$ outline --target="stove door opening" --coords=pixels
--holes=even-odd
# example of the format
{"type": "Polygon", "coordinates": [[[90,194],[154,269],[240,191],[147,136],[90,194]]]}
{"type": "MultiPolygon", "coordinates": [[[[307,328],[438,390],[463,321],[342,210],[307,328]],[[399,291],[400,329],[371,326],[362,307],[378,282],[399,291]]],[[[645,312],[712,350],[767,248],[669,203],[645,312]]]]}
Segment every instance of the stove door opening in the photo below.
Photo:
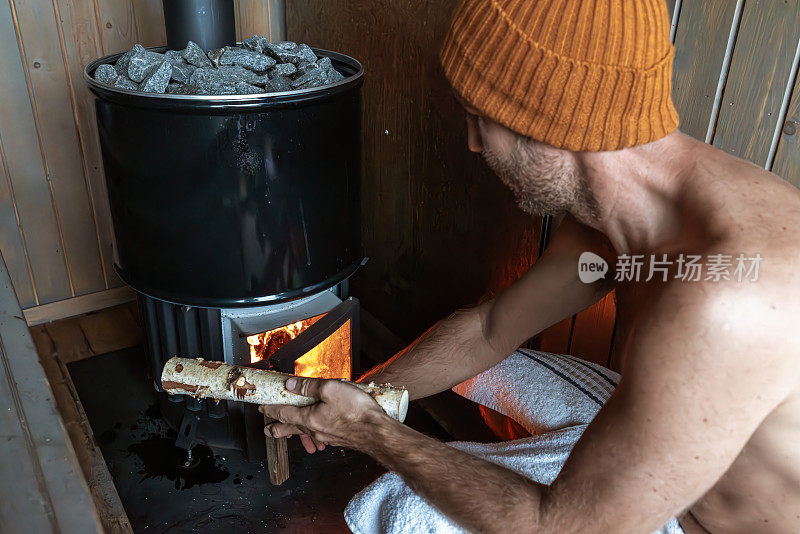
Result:
{"type": "Polygon", "coordinates": [[[326,313],[294,322],[287,325],[264,332],[241,335],[246,339],[250,353],[250,366],[265,369],[270,369],[306,377],[351,380],[357,361],[358,349],[357,345],[358,332],[353,330],[358,326],[358,300],[350,298],[326,313]]]}

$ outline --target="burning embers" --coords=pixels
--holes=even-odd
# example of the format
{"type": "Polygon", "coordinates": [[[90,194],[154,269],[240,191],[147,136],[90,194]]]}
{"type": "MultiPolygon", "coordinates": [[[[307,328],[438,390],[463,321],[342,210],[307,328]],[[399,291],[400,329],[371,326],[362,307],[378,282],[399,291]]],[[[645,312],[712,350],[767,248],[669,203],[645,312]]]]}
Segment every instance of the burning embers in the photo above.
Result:
{"type": "Polygon", "coordinates": [[[246,337],[250,350],[250,362],[253,363],[268,359],[274,355],[281,347],[296,337],[322,317],[321,315],[303,320],[265,332],[246,337]]]}
{"type": "MultiPolygon", "coordinates": [[[[352,370],[351,353],[351,325],[349,319],[320,343],[312,347],[295,361],[294,374],[302,376],[321,378],[336,378],[351,379],[352,370]]],[[[250,352],[250,359],[251,363],[270,359],[282,347],[290,341],[296,338],[304,331],[324,316],[321,315],[302,320],[276,329],[246,337],[250,352]]]]}

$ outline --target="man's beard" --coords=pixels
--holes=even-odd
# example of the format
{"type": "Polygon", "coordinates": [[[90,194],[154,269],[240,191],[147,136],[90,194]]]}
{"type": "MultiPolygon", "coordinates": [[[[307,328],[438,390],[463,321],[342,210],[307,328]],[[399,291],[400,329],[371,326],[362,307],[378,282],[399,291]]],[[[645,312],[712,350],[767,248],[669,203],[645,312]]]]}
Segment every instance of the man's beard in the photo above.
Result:
{"type": "Polygon", "coordinates": [[[598,209],[596,201],[585,178],[579,175],[576,169],[568,166],[555,155],[548,154],[534,145],[527,139],[518,136],[514,149],[508,154],[500,154],[485,148],[482,154],[487,163],[514,195],[518,206],[523,210],[534,215],[554,215],[566,211],[581,219],[596,220],[598,216],[598,209]]]}

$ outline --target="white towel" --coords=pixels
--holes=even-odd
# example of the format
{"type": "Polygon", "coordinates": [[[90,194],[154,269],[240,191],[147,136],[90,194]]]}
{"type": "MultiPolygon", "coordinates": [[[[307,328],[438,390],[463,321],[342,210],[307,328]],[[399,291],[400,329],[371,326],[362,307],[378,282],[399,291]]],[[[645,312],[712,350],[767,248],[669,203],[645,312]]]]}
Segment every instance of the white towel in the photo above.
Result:
{"type": "MultiPolygon", "coordinates": [[[[453,388],[457,393],[513,418],[536,436],[508,442],[485,444],[462,442],[449,443],[454,447],[507,468],[542,484],[550,484],[556,478],[574,445],[598,410],[610,395],[619,379],[619,375],[602,367],[573,357],[532,351],[518,351],[496,366],[453,388]]],[[[343,516],[354,534],[465,533],[432,505],[414,493],[396,473],[390,472],[380,477],[351,500],[343,516]]],[[[684,534],[678,523],[674,518],[653,534],[684,534]]]]}

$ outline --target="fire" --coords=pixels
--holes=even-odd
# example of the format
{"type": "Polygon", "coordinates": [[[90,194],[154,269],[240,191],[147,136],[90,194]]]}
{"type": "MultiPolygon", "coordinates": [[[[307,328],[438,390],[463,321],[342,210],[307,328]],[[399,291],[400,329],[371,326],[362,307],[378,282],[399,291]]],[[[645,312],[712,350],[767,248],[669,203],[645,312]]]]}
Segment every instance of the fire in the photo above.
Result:
{"type": "Polygon", "coordinates": [[[269,358],[273,355],[284,345],[296,337],[320,318],[322,316],[318,316],[303,320],[265,332],[246,337],[247,342],[250,346],[250,361],[253,363],[269,358]]]}
{"type": "MultiPolygon", "coordinates": [[[[331,335],[295,361],[294,375],[321,378],[338,378],[351,379],[351,341],[350,320],[348,320],[331,335]]],[[[276,329],[246,337],[247,342],[250,346],[250,358],[252,363],[267,359],[273,355],[284,345],[296,337],[323,316],[317,316],[290,324],[276,329]]]]}

